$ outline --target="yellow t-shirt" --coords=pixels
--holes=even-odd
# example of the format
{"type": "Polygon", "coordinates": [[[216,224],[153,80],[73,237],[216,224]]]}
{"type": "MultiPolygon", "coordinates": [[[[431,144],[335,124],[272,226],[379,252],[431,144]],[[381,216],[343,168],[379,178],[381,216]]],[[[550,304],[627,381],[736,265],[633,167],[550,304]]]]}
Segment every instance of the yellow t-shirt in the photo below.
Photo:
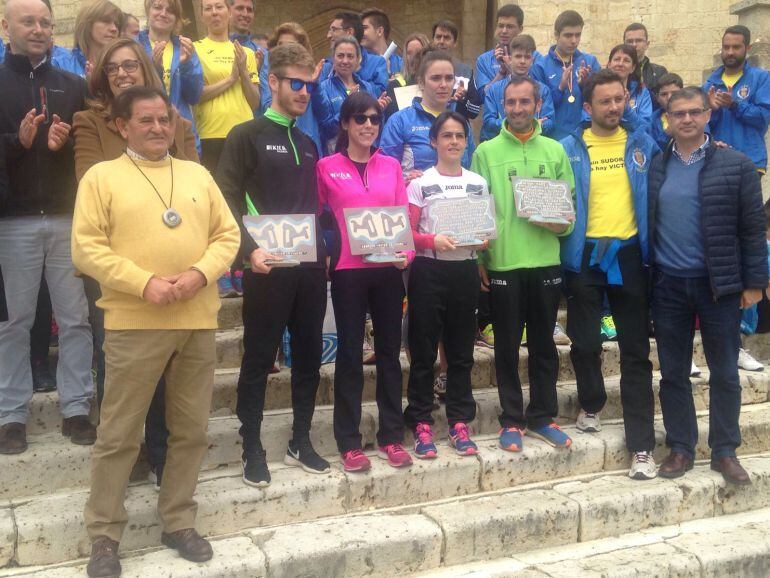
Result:
{"type": "MultiPolygon", "coordinates": [[[[200,103],[194,107],[196,126],[201,139],[214,138],[224,138],[235,125],[251,120],[254,116],[239,81],[224,92],[216,97],[200,103]]],[[[194,43],[197,54],[201,63],[205,85],[214,84],[231,76],[235,55],[232,41],[220,42],[205,38],[194,43]]],[[[255,55],[251,49],[244,47],[247,57],[247,66],[252,83],[258,83],[258,70],[255,55]]]]}
{"type": "Polygon", "coordinates": [[[437,118],[441,113],[442,111],[433,110],[427,107],[423,101],[422,106],[422,108],[427,112],[433,116],[437,118]]]}
{"type": "MultiPolygon", "coordinates": [[[[173,56],[173,43],[169,40],[165,45],[162,58],[162,64],[163,70],[161,79],[165,87],[166,93],[170,94],[171,86],[170,88],[171,80],[171,68],[173,56]]],[[[157,43],[156,42],[151,44],[153,49],[157,43]]]]}
{"type": "Polygon", "coordinates": [[[587,236],[596,238],[609,237],[624,240],[637,234],[637,228],[631,186],[626,170],[624,157],[627,140],[627,132],[620,126],[614,135],[606,137],[597,136],[589,129],[585,130],[583,136],[588,149],[591,164],[590,187],[588,202],[588,213],[587,236]]]}
{"type": "Polygon", "coordinates": [[[733,75],[729,75],[724,71],[721,78],[727,88],[731,90],[735,84],[739,81],[743,74],[743,70],[733,75]]]}

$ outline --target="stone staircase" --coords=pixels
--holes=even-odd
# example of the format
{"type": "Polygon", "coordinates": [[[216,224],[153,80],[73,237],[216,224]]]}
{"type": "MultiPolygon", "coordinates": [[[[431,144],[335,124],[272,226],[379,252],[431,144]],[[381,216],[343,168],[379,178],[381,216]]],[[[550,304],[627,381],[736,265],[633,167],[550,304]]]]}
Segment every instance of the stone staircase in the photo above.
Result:
{"type": "MultiPolygon", "coordinates": [[[[240,350],[239,299],[226,300],[220,315],[217,378],[209,428],[210,447],[198,485],[198,529],[213,540],[215,558],[204,565],[191,564],[159,545],[160,527],[155,510],[157,493],[146,480],[147,466],[140,456],[126,502],[130,518],[121,546],[125,576],[213,577],[376,576],[631,576],[639,574],[662,576],[770,576],[770,372],[741,372],[743,445],[738,449],[754,483],[746,487],[730,487],[704,462],[681,479],[638,482],[626,478],[628,464],[621,418],[617,343],[605,344],[604,365],[609,400],[603,414],[603,432],[583,435],[573,428],[579,405],[567,347],[560,347],[559,420],[574,441],[571,450],[558,450],[529,437],[521,454],[506,453],[497,446],[498,410],[493,351],[477,347],[473,381],[478,410],[472,426],[481,452],[476,457],[459,457],[442,441],[436,461],[418,461],[408,470],[396,470],[374,457],[370,473],[350,475],[341,470],[332,433],[333,365],[323,367],[313,431],[314,447],[334,463],[330,475],[313,475],[281,464],[291,427],[288,369],[270,377],[263,437],[274,480],[265,490],[249,487],[241,483],[239,421],[233,416],[240,350]]],[[[90,549],[81,513],[88,495],[90,447],[75,446],[60,435],[56,394],[36,394],[33,399],[28,452],[0,460],[0,576],[83,576],[90,549]]],[[[708,459],[708,374],[698,340],[694,357],[705,373],[692,381],[700,429],[699,460],[708,459]]],[[[361,429],[366,444],[374,442],[378,414],[374,398],[374,368],[366,368],[365,400],[361,429]]],[[[770,339],[753,335],[745,345],[761,359],[770,359],[770,339]]],[[[656,461],[665,457],[663,424],[658,414],[656,461]]],[[[444,441],[448,427],[442,409],[435,411],[436,432],[444,441]]],[[[522,379],[526,383],[527,354],[522,350],[522,379]]]]}

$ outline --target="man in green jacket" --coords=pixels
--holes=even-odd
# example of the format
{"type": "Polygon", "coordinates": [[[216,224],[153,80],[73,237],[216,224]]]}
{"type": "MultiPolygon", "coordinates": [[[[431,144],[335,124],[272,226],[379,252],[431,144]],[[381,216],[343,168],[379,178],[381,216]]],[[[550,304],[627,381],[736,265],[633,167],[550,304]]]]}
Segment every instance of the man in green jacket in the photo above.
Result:
{"type": "Polygon", "coordinates": [[[569,448],[572,440],[553,422],[558,410],[556,387],[559,365],[558,353],[552,338],[561,294],[560,245],[558,237],[571,232],[572,224],[547,223],[517,216],[511,178],[519,177],[567,181],[571,193],[574,188],[574,177],[566,154],[561,144],[541,134],[541,125],[534,117],[541,104],[538,85],[528,77],[511,79],[504,92],[505,123],[498,137],[480,144],[473,158],[472,169],[486,179],[495,201],[498,236],[478,258],[483,291],[489,291],[495,340],[496,375],[502,411],[500,445],[505,450],[518,452],[523,449],[522,436],[526,433],[559,448],[569,448]],[[519,344],[526,324],[529,355],[530,402],[525,413],[518,370],[519,344]]]}

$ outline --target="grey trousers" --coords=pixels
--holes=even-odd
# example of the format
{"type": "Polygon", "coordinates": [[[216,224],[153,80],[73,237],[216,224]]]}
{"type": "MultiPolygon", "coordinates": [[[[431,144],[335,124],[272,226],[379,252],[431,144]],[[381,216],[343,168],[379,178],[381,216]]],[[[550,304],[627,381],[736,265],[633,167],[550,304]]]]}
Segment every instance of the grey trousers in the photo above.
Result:
{"type": "Polygon", "coordinates": [[[76,276],[72,262],[70,243],[72,220],[69,216],[40,216],[0,218],[0,267],[3,271],[8,308],[9,320],[0,324],[0,426],[11,422],[26,423],[28,412],[27,405],[33,394],[30,362],[30,330],[34,322],[39,287],[43,271],[49,288],[54,313],[59,329],[59,359],[57,369],[57,383],[62,416],[66,418],[89,413],[93,389],[91,370],[93,346],[91,329],[88,320],[88,307],[82,280],[76,276]]]}

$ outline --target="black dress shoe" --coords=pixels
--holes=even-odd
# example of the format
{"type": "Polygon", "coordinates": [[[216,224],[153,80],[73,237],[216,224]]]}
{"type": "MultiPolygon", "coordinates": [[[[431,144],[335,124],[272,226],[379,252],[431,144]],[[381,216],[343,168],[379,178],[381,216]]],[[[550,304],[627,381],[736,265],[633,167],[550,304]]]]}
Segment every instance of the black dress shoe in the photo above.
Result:
{"type": "Polygon", "coordinates": [[[37,393],[56,391],[56,382],[50,371],[47,360],[41,360],[39,361],[33,361],[31,366],[33,383],[33,391],[37,393]]]}
{"type": "Polygon", "coordinates": [[[191,561],[200,563],[210,560],[213,555],[213,550],[210,543],[199,535],[195,529],[189,528],[170,533],[162,533],[161,542],[170,548],[177,550],[182,558],[191,561]]]}
{"type": "Polygon", "coordinates": [[[693,460],[684,454],[680,452],[671,451],[661,464],[658,471],[659,477],[671,479],[680,477],[693,468],[693,460]]]}
{"type": "Polygon", "coordinates": [[[87,415],[81,415],[63,419],[62,426],[62,434],[66,437],[70,437],[72,443],[79,445],[91,445],[95,443],[96,439],[96,427],[90,421],[87,415]]]}
{"type": "Polygon", "coordinates": [[[87,568],[87,575],[91,578],[116,578],[120,576],[122,569],[119,561],[118,552],[119,543],[105,536],[102,536],[95,539],[92,545],[92,550],[90,559],[87,568]]]}
{"type": "Polygon", "coordinates": [[[711,469],[721,473],[726,482],[737,485],[748,485],[752,483],[748,473],[740,464],[739,460],[733,456],[718,458],[711,458],[711,469]]]}
{"type": "Polygon", "coordinates": [[[0,454],[5,454],[7,455],[23,453],[27,449],[26,430],[25,424],[13,422],[0,426],[0,454]]]}

